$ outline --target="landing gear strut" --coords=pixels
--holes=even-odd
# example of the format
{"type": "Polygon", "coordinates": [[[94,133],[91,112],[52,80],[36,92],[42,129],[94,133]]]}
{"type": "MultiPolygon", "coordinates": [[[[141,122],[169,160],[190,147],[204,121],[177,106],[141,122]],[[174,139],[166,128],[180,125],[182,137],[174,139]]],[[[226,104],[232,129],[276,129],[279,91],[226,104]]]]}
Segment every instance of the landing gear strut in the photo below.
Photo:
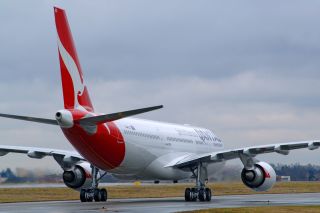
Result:
{"type": "Polygon", "coordinates": [[[211,195],[212,197],[211,189],[205,187],[205,183],[208,178],[207,177],[207,171],[206,167],[203,166],[202,163],[199,163],[197,167],[198,168],[193,169],[192,171],[194,175],[196,178],[196,186],[192,188],[186,188],[185,191],[185,201],[197,201],[198,198],[199,200],[200,201],[211,201],[211,195]],[[195,169],[197,170],[197,173],[194,172],[195,169]]]}
{"type": "Polygon", "coordinates": [[[99,169],[92,165],[91,166],[92,184],[90,188],[85,189],[81,189],[80,194],[80,198],[81,202],[91,202],[94,200],[95,202],[106,201],[107,199],[107,190],[103,188],[104,189],[99,189],[98,187],[98,183],[99,181],[106,173],[99,178],[99,179],[97,178],[99,170],[99,169]]]}

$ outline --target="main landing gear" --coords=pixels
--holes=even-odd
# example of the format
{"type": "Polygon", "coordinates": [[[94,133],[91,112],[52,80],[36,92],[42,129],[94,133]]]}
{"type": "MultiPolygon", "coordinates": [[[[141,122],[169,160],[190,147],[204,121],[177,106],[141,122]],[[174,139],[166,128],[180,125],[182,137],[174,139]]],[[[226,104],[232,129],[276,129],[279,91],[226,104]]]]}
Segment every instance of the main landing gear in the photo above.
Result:
{"type": "Polygon", "coordinates": [[[196,168],[191,170],[196,178],[196,186],[192,188],[186,188],[185,191],[185,201],[197,201],[197,199],[200,201],[211,201],[211,195],[212,197],[211,189],[205,187],[205,183],[208,178],[207,177],[207,171],[206,167],[203,166],[200,162],[196,168]],[[194,172],[195,169],[197,170],[197,173],[194,172]]]}
{"type": "Polygon", "coordinates": [[[106,173],[103,175],[98,179],[97,177],[99,170],[99,169],[92,165],[91,166],[92,184],[93,185],[89,188],[85,189],[81,189],[80,194],[80,198],[81,202],[91,202],[94,200],[95,202],[106,201],[107,199],[107,190],[103,188],[104,189],[99,189],[98,187],[98,183],[99,181],[106,173]]]}

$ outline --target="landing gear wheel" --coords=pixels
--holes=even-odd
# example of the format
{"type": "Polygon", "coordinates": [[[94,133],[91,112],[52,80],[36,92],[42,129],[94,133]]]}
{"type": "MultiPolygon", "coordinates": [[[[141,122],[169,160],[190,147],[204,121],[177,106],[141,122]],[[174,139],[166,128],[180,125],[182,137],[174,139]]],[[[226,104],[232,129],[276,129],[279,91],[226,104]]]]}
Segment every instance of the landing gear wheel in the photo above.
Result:
{"type": "Polygon", "coordinates": [[[80,198],[81,202],[92,202],[93,200],[92,191],[89,189],[81,189],[80,194],[80,198]]]}
{"type": "Polygon", "coordinates": [[[94,189],[94,199],[96,202],[100,202],[101,200],[101,193],[99,189],[97,188],[98,189],[94,189]]]}
{"type": "Polygon", "coordinates": [[[93,165],[91,165],[91,174],[92,178],[91,187],[86,189],[81,189],[80,192],[80,198],[81,202],[91,202],[94,200],[95,202],[106,201],[107,199],[107,190],[105,189],[99,189],[98,186],[100,180],[103,176],[107,174],[107,172],[105,172],[102,176],[98,177],[99,169],[93,165]]]}
{"type": "Polygon", "coordinates": [[[92,189],[86,189],[86,195],[85,193],[86,197],[86,201],[88,202],[92,202],[94,199],[94,195],[93,197],[94,193],[92,189]]]}
{"type": "Polygon", "coordinates": [[[95,202],[106,201],[107,199],[107,190],[105,189],[100,189],[96,188],[94,189],[90,188],[88,189],[81,189],[80,194],[80,198],[81,202],[92,202],[94,200],[95,202]]]}
{"type": "Polygon", "coordinates": [[[203,201],[202,202],[206,200],[206,193],[204,189],[200,189],[198,193],[198,194],[199,201],[203,201]]]}
{"type": "Polygon", "coordinates": [[[197,192],[196,188],[191,188],[191,201],[197,201],[197,192]]]}
{"type": "Polygon", "coordinates": [[[107,190],[105,189],[101,189],[100,191],[101,197],[101,201],[107,201],[107,190]]]}
{"type": "Polygon", "coordinates": [[[185,191],[185,201],[191,201],[191,196],[192,198],[191,193],[191,192],[190,188],[186,188],[185,191]]]}
{"type": "Polygon", "coordinates": [[[212,193],[211,194],[211,189],[210,188],[206,188],[205,191],[206,197],[206,201],[211,201],[212,193]]]}
{"type": "Polygon", "coordinates": [[[81,189],[80,194],[80,198],[81,202],[87,202],[86,197],[86,190],[85,189],[81,189]]]}
{"type": "Polygon", "coordinates": [[[208,183],[207,163],[201,162],[202,161],[198,162],[197,166],[192,166],[189,168],[193,175],[196,179],[196,183],[195,187],[191,188],[186,188],[185,191],[185,201],[196,201],[198,200],[202,202],[207,201],[211,201],[211,196],[212,196],[210,188],[206,188],[206,184],[208,183]]]}

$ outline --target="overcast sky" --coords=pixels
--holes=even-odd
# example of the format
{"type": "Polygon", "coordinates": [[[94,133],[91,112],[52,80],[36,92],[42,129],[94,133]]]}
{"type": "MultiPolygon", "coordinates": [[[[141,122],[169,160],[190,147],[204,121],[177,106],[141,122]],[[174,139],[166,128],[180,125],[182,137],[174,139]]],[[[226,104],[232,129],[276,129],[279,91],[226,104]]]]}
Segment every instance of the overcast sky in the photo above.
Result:
{"type": "MultiPolygon", "coordinates": [[[[159,104],[163,104],[165,108],[156,112],[152,112],[139,117],[172,122],[193,124],[211,129],[224,141],[226,148],[232,148],[262,144],[315,139],[320,139],[320,1],[314,1],[200,1],[175,0],[155,1],[146,0],[142,1],[67,1],[23,1],[1,0],[0,5],[0,112],[53,118],[56,111],[63,107],[55,25],[54,26],[53,6],[58,6],[66,9],[91,98],[97,111],[107,113],[159,104]]],[[[73,149],[57,127],[6,119],[0,120],[0,130],[1,144],[73,149]]],[[[259,158],[274,163],[311,163],[320,164],[320,150],[314,151],[294,151],[288,156],[269,154],[259,158]]],[[[0,168],[11,167],[37,167],[59,169],[53,160],[34,160],[15,154],[11,154],[0,158],[0,168]]]]}

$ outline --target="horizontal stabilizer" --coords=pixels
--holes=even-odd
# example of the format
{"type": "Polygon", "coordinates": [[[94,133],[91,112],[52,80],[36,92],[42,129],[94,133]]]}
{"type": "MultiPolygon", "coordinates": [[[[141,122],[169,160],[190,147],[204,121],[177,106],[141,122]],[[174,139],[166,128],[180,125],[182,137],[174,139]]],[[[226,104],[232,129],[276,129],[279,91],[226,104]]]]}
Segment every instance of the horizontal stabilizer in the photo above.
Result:
{"type": "Polygon", "coordinates": [[[58,125],[57,121],[54,119],[38,118],[34,117],[24,116],[8,114],[1,114],[0,112],[0,117],[2,117],[14,119],[23,120],[28,121],[41,123],[54,125],[58,125]]]}
{"type": "Polygon", "coordinates": [[[108,122],[121,119],[127,117],[135,115],[144,113],[162,108],[163,108],[163,105],[158,105],[160,106],[156,106],[138,109],[120,112],[108,114],[101,115],[90,117],[88,117],[73,121],[76,123],[78,123],[82,125],[94,125],[108,122]]]}

